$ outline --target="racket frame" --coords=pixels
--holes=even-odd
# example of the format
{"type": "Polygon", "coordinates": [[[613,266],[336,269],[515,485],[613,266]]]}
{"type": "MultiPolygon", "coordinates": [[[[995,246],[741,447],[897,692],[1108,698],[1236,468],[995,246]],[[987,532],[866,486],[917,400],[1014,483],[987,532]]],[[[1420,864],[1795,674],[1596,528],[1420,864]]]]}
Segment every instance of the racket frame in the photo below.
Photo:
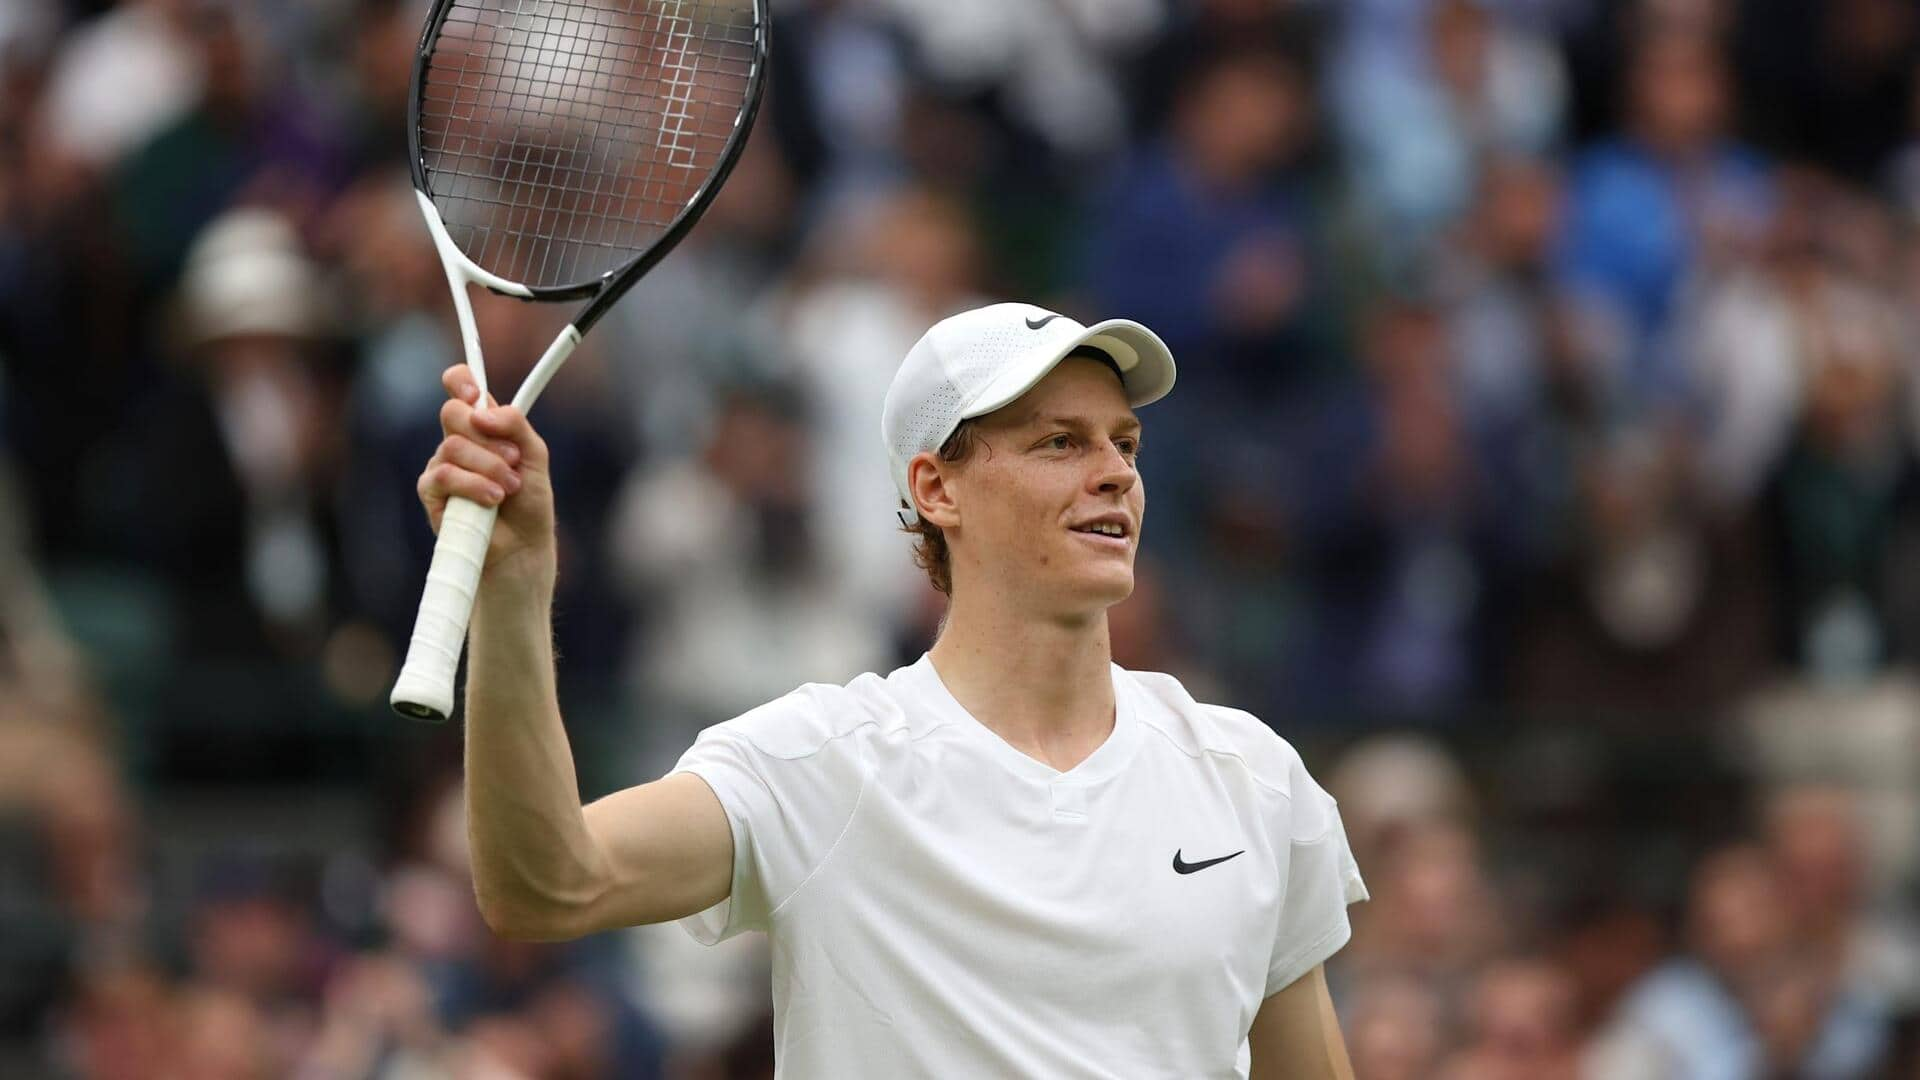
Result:
{"type": "MultiPolygon", "coordinates": [[[[753,58],[742,108],[712,171],[662,234],[632,259],[588,281],[559,286],[532,287],[500,277],[477,265],[453,240],[431,198],[421,128],[427,72],[447,18],[457,0],[434,0],[417,46],[408,98],[408,157],[411,180],[452,294],[466,359],[484,402],[489,391],[482,351],[468,290],[473,285],[522,300],[548,302],[585,298],[589,300],[558,335],[521,384],[511,404],[525,413],[588,331],[642,276],[673,250],[705,212],[738,161],[760,110],[769,63],[771,24],[768,0],[750,0],[753,13],[753,58]]],[[[389,701],[395,712],[412,719],[442,722],[452,715],[459,661],[498,511],[455,495],[448,499],[405,661],[389,701]]]]}

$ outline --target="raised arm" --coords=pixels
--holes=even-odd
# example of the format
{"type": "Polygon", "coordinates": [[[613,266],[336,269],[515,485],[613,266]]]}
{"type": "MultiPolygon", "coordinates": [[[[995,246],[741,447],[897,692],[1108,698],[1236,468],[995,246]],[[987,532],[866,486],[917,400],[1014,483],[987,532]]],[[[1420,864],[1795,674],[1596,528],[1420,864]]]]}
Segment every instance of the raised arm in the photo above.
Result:
{"type": "Polygon", "coordinates": [[[1249,1030],[1252,1080],[1353,1080],[1353,1071],[1326,983],[1323,966],[1317,966],[1291,984],[1266,998],[1249,1030]]]}
{"type": "Polygon", "coordinates": [[[551,638],[551,604],[557,567],[552,490],[546,444],[516,409],[495,405],[476,411],[477,385],[463,364],[442,374],[450,398],[440,413],[445,438],[419,479],[418,493],[436,532],[450,494],[500,508],[470,624],[467,688],[465,794],[476,896],[487,925],[502,936],[538,940],[561,940],[608,928],[677,919],[726,899],[731,881],[731,830],[717,797],[699,778],[683,773],[622,791],[584,808],[557,699],[551,638]]]}

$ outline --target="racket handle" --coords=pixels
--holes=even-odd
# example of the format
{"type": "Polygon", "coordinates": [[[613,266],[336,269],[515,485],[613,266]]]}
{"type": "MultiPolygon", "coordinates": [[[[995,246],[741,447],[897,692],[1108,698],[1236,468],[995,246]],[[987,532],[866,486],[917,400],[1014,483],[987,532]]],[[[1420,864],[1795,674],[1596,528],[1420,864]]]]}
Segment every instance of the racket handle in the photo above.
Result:
{"type": "Polygon", "coordinates": [[[452,713],[458,665],[498,510],[456,496],[448,498],[407,655],[389,702],[395,711],[410,718],[438,722],[446,720],[452,713]]]}

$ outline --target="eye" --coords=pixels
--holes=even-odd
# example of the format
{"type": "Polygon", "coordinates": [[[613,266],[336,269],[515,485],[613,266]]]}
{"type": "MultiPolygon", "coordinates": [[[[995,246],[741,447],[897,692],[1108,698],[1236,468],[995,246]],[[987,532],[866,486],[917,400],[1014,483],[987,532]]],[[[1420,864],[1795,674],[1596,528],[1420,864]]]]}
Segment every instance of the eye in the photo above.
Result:
{"type": "Polygon", "coordinates": [[[1115,440],[1116,447],[1122,455],[1128,458],[1135,458],[1139,455],[1141,448],[1139,440],[1127,437],[1115,440]]]}
{"type": "Polygon", "coordinates": [[[1064,432],[1050,436],[1044,441],[1044,445],[1051,449],[1060,450],[1070,449],[1072,444],[1072,437],[1064,432]]]}

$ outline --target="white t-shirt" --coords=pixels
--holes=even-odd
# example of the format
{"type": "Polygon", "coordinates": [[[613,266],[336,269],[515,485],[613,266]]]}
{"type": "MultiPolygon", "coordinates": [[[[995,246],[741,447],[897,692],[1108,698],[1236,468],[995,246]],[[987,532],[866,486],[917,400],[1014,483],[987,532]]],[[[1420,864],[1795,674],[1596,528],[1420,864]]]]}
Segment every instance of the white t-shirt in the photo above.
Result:
{"type": "Polygon", "coordinates": [[[926,657],[883,678],[865,674],[843,687],[814,684],[703,732],[674,769],[700,775],[716,792],[731,822],[735,855],[731,898],[682,923],[696,939],[710,944],[747,929],[770,933],[778,1074],[791,1078],[1008,1077],[1245,1077],[1250,1066],[1245,1036],[1263,1000],[1325,960],[1349,939],[1346,905],[1367,897],[1332,798],[1309,777],[1294,749],[1249,713],[1195,702],[1171,676],[1113,669],[1116,721],[1109,739],[1075,768],[1062,773],[1018,751],[966,713],[926,657]]]}

